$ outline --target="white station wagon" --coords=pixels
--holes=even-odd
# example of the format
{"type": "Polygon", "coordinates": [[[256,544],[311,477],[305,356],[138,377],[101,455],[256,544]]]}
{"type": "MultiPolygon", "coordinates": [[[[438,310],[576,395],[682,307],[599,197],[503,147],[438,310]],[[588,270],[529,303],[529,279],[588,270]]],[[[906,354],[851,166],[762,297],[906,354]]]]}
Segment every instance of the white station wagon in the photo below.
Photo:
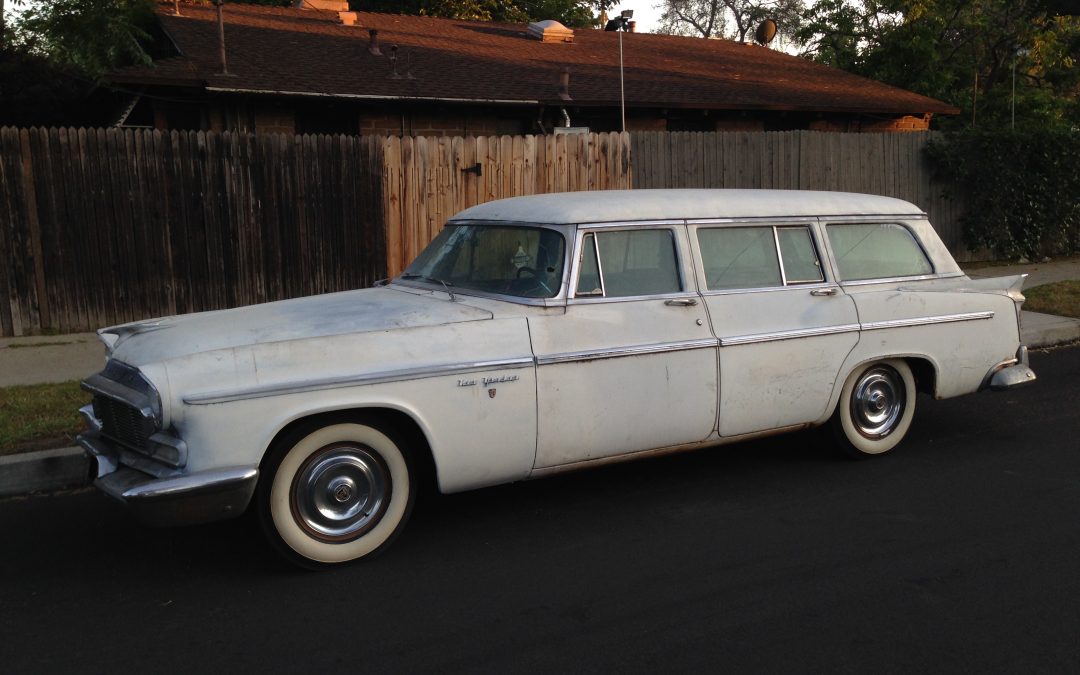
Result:
{"type": "Polygon", "coordinates": [[[107,367],[84,382],[94,401],[82,410],[89,428],[78,440],[96,461],[96,486],[153,523],[191,523],[236,516],[253,507],[272,545],[294,562],[317,567],[369,556],[387,546],[403,527],[425,476],[449,493],[667,452],[714,446],[767,434],[831,424],[841,448],[858,457],[885,454],[900,442],[911,424],[918,391],[942,398],[1034,381],[1019,335],[1022,277],[973,281],[962,273],[919,208],[898,199],[844,193],[740,190],[644,190],[540,195],[492,202],[462,211],[400,276],[379,287],[122,325],[99,331],[108,348],[107,367]]]}

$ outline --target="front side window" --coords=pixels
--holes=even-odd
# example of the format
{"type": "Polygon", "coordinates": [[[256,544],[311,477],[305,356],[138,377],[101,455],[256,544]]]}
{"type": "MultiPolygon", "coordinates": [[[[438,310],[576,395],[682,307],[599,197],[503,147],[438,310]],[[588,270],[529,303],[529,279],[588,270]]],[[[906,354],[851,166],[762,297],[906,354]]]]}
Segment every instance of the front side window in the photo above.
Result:
{"type": "Polygon", "coordinates": [[[742,288],[782,287],[783,283],[772,227],[729,227],[725,228],[703,228],[696,231],[708,290],[720,290],[742,288]]]}
{"type": "Polygon", "coordinates": [[[637,230],[605,231],[585,234],[582,241],[576,297],[628,297],[675,293],[682,291],[678,269],[676,248],[672,231],[665,229],[635,229],[637,230]]]}
{"type": "Polygon", "coordinates": [[[563,235],[555,230],[538,227],[486,225],[448,225],[401,275],[401,279],[410,280],[414,279],[458,289],[472,290],[526,298],[552,298],[558,294],[562,281],[565,246],[563,235]]]}
{"type": "Polygon", "coordinates": [[[933,274],[932,264],[909,230],[901,225],[890,223],[874,224],[831,224],[826,227],[836,261],[841,280],[862,280],[933,274]]]}

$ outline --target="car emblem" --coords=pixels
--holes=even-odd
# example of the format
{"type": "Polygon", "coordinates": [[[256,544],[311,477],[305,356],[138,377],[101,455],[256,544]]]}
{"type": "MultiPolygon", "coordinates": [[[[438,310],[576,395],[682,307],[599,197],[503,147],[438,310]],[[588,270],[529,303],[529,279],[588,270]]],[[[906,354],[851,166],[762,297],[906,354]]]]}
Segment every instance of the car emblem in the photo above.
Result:
{"type": "Polygon", "coordinates": [[[494,388],[490,388],[492,389],[488,389],[488,392],[489,398],[495,398],[496,394],[496,389],[494,388]]]}

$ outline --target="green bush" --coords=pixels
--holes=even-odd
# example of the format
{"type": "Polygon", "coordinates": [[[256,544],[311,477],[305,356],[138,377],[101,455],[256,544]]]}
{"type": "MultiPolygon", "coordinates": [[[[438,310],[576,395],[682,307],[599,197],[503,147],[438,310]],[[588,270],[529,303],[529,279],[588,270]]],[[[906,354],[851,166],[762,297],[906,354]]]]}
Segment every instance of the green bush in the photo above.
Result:
{"type": "Polygon", "coordinates": [[[948,182],[954,195],[960,198],[966,207],[962,222],[966,244],[972,249],[989,248],[997,255],[1008,258],[1063,255],[1080,251],[1080,131],[966,131],[946,134],[931,140],[926,150],[939,178],[948,182]]]}

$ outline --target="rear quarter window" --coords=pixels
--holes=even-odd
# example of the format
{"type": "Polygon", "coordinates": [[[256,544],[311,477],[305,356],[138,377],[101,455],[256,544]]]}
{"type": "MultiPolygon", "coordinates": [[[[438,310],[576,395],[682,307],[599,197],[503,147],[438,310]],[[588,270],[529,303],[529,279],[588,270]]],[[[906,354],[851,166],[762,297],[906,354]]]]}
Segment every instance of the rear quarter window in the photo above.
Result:
{"type": "Polygon", "coordinates": [[[841,281],[846,281],[926,275],[934,273],[933,267],[922,248],[907,227],[893,223],[875,223],[871,224],[831,224],[827,226],[827,232],[836,261],[841,281]]]}

